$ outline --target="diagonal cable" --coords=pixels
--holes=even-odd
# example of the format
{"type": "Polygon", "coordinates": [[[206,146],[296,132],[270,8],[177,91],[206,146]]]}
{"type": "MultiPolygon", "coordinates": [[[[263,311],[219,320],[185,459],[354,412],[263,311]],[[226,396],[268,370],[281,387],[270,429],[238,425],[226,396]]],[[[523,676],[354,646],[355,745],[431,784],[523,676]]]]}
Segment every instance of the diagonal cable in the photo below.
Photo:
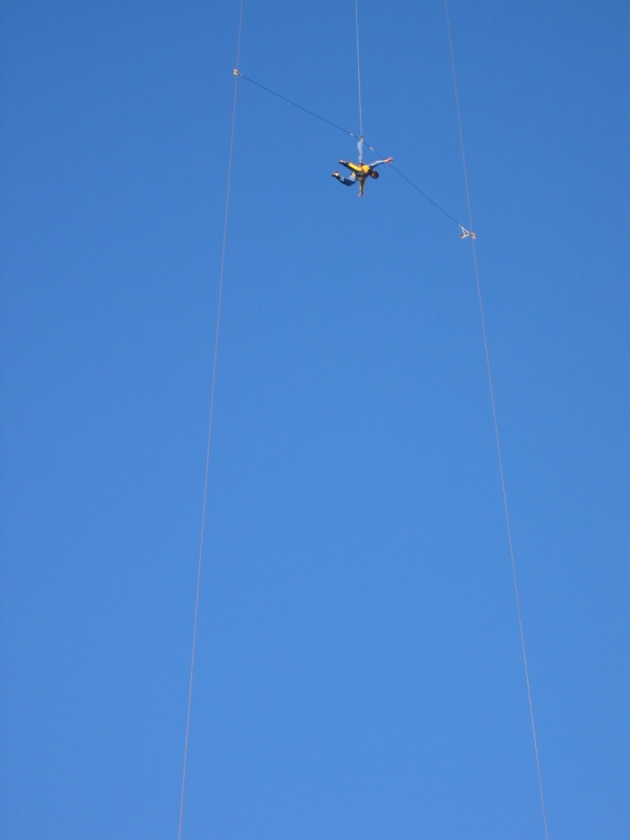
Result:
{"type": "Polygon", "coordinates": [[[244,75],[235,68],[234,74],[239,77],[291,105],[297,108],[323,122],[333,127],[347,135],[353,137],[357,137],[357,135],[347,129],[340,126],[318,114],[293,101],[265,86],[244,75]]]}

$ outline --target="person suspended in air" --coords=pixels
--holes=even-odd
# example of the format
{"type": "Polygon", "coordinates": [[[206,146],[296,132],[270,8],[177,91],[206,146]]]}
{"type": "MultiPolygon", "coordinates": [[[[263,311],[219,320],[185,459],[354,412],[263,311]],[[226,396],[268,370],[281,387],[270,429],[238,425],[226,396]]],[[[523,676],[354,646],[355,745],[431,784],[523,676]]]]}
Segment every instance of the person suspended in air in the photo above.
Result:
{"type": "Polygon", "coordinates": [[[332,173],[332,177],[334,177],[346,186],[351,186],[358,182],[359,184],[359,197],[363,197],[365,183],[368,177],[376,179],[380,176],[375,167],[385,163],[391,163],[394,159],[391,157],[383,160],[379,160],[369,164],[363,164],[363,137],[358,142],[359,158],[359,164],[342,160],[338,162],[349,169],[351,173],[349,177],[345,177],[336,171],[332,173]]]}

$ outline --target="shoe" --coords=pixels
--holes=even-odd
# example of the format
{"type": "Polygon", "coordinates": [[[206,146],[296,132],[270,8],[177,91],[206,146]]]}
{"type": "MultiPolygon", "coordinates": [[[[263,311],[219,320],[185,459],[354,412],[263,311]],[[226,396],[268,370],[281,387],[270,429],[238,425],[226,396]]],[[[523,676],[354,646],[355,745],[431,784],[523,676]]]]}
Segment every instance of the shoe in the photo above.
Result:
{"type": "Polygon", "coordinates": [[[340,177],[338,172],[336,171],[332,173],[332,177],[338,178],[340,177]]]}

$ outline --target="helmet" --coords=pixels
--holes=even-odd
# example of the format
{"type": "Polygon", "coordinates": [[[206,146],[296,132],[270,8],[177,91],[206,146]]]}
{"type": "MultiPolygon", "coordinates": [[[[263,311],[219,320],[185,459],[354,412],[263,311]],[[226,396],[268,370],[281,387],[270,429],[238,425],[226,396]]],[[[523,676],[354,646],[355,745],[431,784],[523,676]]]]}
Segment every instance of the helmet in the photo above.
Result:
{"type": "Polygon", "coordinates": [[[376,170],[372,169],[369,174],[370,174],[371,177],[378,180],[379,174],[376,170]]]}

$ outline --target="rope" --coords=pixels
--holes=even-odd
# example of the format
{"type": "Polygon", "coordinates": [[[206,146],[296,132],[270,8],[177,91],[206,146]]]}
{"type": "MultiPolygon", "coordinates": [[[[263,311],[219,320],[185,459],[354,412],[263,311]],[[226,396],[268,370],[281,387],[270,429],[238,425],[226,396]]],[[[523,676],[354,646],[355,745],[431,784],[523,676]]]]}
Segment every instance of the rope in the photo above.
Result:
{"type": "Polygon", "coordinates": [[[392,164],[391,168],[413,188],[423,196],[427,200],[450,220],[454,222],[458,227],[462,227],[454,217],[453,217],[443,208],[415,184],[410,179],[394,166],[392,164]]]}
{"type": "MultiPolygon", "coordinates": [[[[549,840],[547,819],[537,737],[529,672],[515,559],[501,447],[496,407],[485,320],[475,241],[471,239],[474,266],[488,378],[499,467],[511,564],[517,611],[522,653],[525,675],[532,732],[545,837],[549,840]]],[[[444,0],[457,114],[465,188],[467,201],[470,230],[473,230],[471,207],[460,107],[453,49],[448,0],[444,0]]]]}
{"type": "MultiPolygon", "coordinates": [[[[361,145],[363,141],[362,105],[361,82],[360,59],[359,25],[358,10],[358,0],[355,0],[355,14],[356,36],[357,67],[358,89],[358,102],[359,116],[360,138],[361,145]]],[[[362,163],[362,159],[358,162],[362,163]]]]}
{"type": "MultiPolygon", "coordinates": [[[[178,840],[181,840],[182,834],[188,756],[192,699],[196,652],[202,566],[205,535],[211,447],[216,386],[218,353],[227,238],[232,169],[239,74],[235,72],[233,104],[226,193],[217,311],[211,386],[210,404],[206,453],[201,525],[196,587],[192,643],[185,736],[178,830],[178,840]]],[[[244,0],[241,0],[238,30],[236,68],[240,62],[243,9],[244,0]]]]}
{"type": "Polygon", "coordinates": [[[234,74],[246,81],[269,93],[278,98],[299,109],[321,121],[326,123],[347,135],[353,137],[358,137],[355,133],[348,130],[338,125],[310,110],[248,77],[245,76],[235,68],[234,74]]]}

